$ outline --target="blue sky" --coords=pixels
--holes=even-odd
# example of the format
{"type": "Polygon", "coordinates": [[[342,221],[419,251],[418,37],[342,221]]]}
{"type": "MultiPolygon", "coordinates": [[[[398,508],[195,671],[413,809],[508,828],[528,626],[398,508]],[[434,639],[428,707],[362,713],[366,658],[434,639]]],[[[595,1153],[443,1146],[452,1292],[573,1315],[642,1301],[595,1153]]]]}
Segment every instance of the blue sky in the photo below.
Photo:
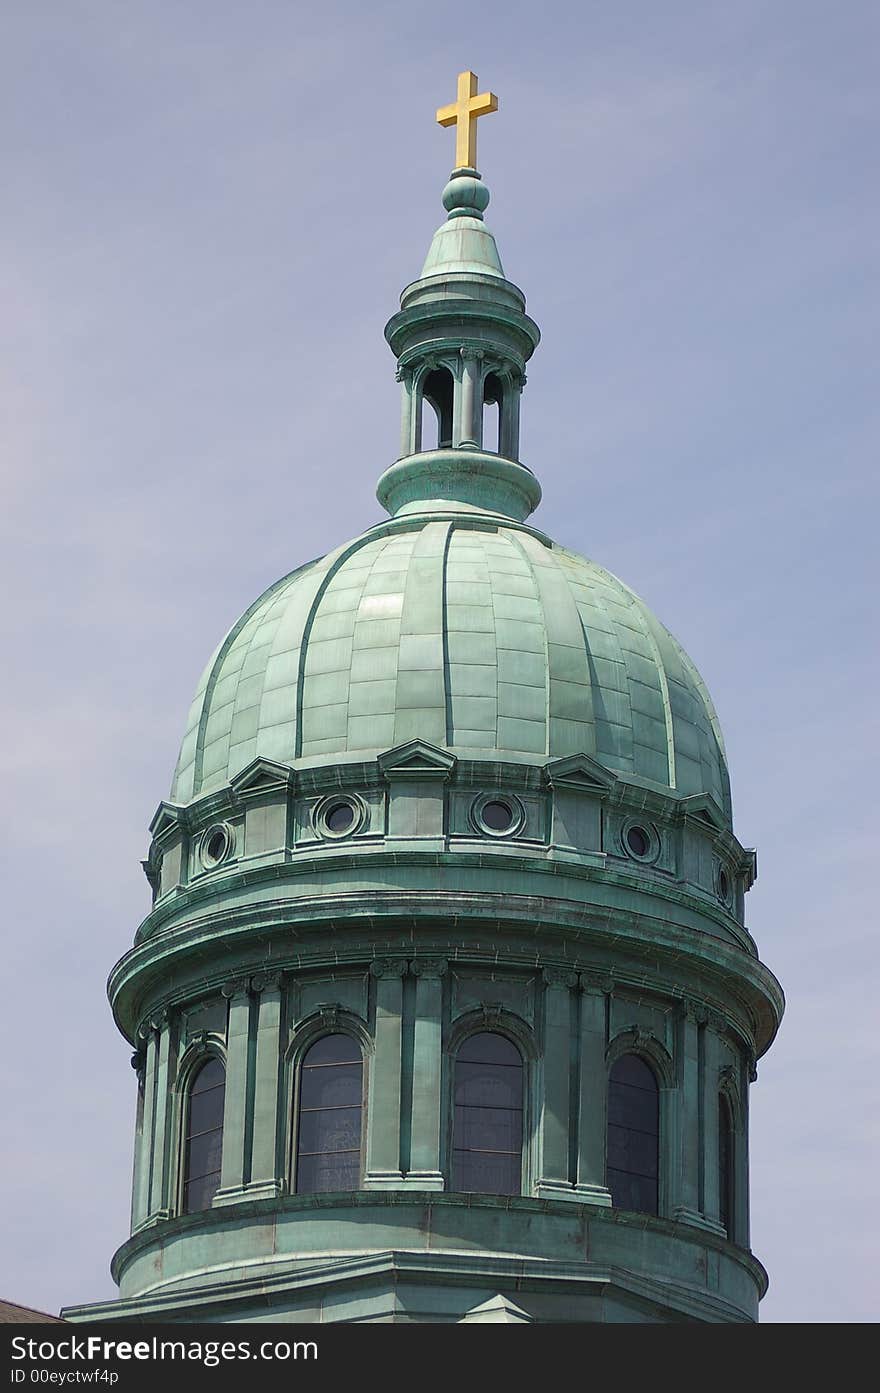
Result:
{"type": "Polygon", "coordinates": [[[112,1026],[103,983],[149,905],[140,866],[149,818],[166,792],[197,675],[221,634],[267,583],[377,520],[374,483],[398,448],[397,384],[382,330],[438,225],[454,139],[432,121],[467,66],[501,97],[501,112],[481,122],[480,166],[494,197],[488,214],[509,276],[524,289],[543,334],[524,396],[522,454],[545,486],[538,526],[626,579],[686,645],[711,688],[728,741],[738,837],[758,850],[760,878],[748,901],[748,924],[789,997],[786,1021],[752,1092],[752,1245],[772,1276],[761,1318],[777,1322],[876,1319],[878,1068],[875,994],[880,959],[875,904],[878,207],[878,7],[802,0],[609,4],[485,0],[469,8],[405,3],[195,0],[8,0],[0,24],[4,220],[0,226],[3,654],[1,771],[9,802],[3,846],[5,990],[0,1039],[4,1127],[0,1294],[47,1309],[112,1294],[108,1258],[127,1232],[134,1093],[127,1048],[112,1026]]]}

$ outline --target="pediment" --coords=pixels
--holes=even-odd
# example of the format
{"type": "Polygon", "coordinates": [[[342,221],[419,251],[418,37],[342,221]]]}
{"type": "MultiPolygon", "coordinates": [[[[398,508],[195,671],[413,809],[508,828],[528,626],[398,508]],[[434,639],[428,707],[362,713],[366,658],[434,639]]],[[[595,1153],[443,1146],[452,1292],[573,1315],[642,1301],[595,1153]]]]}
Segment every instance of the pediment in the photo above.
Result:
{"type": "Polygon", "coordinates": [[[694,817],[703,822],[714,831],[719,832],[728,830],[727,823],[720,805],[710,793],[701,793],[682,799],[682,809],[686,815],[694,817]]]}
{"type": "Polygon", "coordinates": [[[230,785],[238,797],[247,797],[284,790],[290,785],[293,779],[293,772],[289,766],[263,757],[258,757],[230,779],[230,785]]]}
{"type": "Polygon", "coordinates": [[[603,793],[611,789],[616,781],[615,775],[587,754],[579,753],[550,761],[545,767],[545,772],[548,782],[553,786],[561,785],[575,787],[583,791],[603,793]]]}
{"type": "Polygon", "coordinates": [[[456,765],[456,758],[447,751],[420,739],[416,739],[380,754],[377,761],[381,773],[386,777],[410,777],[447,778],[456,765]]]}
{"type": "Polygon", "coordinates": [[[499,1293],[489,1300],[469,1309],[458,1323],[534,1323],[533,1317],[509,1298],[499,1293]]]}
{"type": "Polygon", "coordinates": [[[185,825],[185,810],[182,806],[163,801],[159,805],[155,814],[149,825],[148,829],[153,839],[159,839],[171,832],[185,825]]]}

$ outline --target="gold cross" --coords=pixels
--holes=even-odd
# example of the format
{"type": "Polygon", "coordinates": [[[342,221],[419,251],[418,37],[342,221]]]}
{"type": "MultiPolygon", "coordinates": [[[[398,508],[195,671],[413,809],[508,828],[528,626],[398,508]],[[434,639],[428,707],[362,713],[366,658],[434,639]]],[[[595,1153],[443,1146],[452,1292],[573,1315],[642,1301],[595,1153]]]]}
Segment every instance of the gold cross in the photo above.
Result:
{"type": "Polygon", "coordinates": [[[497,96],[490,92],[477,94],[478,78],[473,72],[467,71],[458,75],[457,101],[437,110],[436,120],[442,126],[456,125],[456,168],[468,167],[476,169],[476,121],[479,116],[496,111],[499,105],[497,96]]]}

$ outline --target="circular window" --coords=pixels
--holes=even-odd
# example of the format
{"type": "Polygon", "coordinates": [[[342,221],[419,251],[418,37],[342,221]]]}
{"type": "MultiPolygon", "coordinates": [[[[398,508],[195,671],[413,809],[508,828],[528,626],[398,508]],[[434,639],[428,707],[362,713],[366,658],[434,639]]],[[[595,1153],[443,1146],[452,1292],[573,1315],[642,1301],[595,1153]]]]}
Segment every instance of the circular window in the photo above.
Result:
{"type": "Polygon", "coordinates": [[[728,905],[731,898],[731,885],[729,876],[724,867],[719,866],[716,879],[717,891],[720,898],[728,905]]]}
{"type": "Polygon", "coordinates": [[[643,857],[647,855],[650,845],[649,838],[646,832],[642,827],[637,826],[633,826],[628,829],[626,836],[627,845],[630,851],[637,857],[643,857]]]}
{"type": "Polygon", "coordinates": [[[634,819],[625,823],[621,833],[621,842],[624,850],[631,859],[648,863],[655,861],[660,851],[660,838],[654,826],[634,819]]]}
{"type": "Polygon", "coordinates": [[[342,834],[349,831],[355,819],[354,809],[348,802],[337,802],[330,807],[325,814],[325,823],[328,831],[337,834],[342,834]]]}
{"type": "Polygon", "coordinates": [[[232,829],[226,824],[217,824],[207,829],[203,837],[201,847],[201,859],[204,866],[209,869],[213,868],[225,860],[229,855],[233,846],[233,838],[232,829]]]}
{"type": "Polygon", "coordinates": [[[495,837],[511,836],[521,831],[525,823],[525,811],[519,800],[511,795],[500,796],[493,794],[485,794],[476,799],[471,810],[471,821],[474,828],[480,833],[495,837]]]}
{"type": "Polygon", "coordinates": [[[493,800],[486,803],[481,810],[482,819],[487,828],[493,831],[502,833],[509,831],[515,819],[513,810],[508,803],[498,800],[493,800]]]}
{"type": "Polygon", "coordinates": [[[320,800],[313,809],[312,818],[314,829],[323,838],[342,839],[356,832],[363,825],[367,810],[360,799],[353,796],[341,796],[337,794],[328,796],[320,800]]]}

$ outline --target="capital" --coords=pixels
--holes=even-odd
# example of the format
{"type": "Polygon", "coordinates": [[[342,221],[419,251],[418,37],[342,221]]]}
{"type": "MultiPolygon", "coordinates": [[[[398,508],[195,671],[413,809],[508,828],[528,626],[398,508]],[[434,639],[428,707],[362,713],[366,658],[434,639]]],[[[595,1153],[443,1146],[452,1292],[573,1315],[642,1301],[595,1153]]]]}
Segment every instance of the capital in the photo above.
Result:
{"type": "Polygon", "coordinates": [[[282,978],[281,969],[271,969],[259,973],[253,976],[250,984],[253,991],[258,994],[268,990],[280,990],[282,978]]]}
{"type": "Polygon", "coordinates": [[[243,977],[228,980],[221,988],[221,993],[223,997],[229,1000],[242,996],[247,995],[249,991],[250,983],[248,977],[243,977]]]}
{"type": "Polygon", "coordinates": [[[374,959],[370,965],[370,974],[377,978],[401,978],[407,974],[408,964],[405,959],[389,958],[387,959],[374,959]]]}
{"type": "Polygon", "coordinates": [[[569,989],[577,985],[578,979],[577,973],[571,970],[557,967],[544,967],[541,974],[546,988],[569,989]]]}
{"type": "Polygon", "coordinates": [[[445,975],[448,969],[448,965],[445,959],[437,958],[417,958],[411,962],[411,971],[415,976],[430,979],[438,979],[445,975]]]}

